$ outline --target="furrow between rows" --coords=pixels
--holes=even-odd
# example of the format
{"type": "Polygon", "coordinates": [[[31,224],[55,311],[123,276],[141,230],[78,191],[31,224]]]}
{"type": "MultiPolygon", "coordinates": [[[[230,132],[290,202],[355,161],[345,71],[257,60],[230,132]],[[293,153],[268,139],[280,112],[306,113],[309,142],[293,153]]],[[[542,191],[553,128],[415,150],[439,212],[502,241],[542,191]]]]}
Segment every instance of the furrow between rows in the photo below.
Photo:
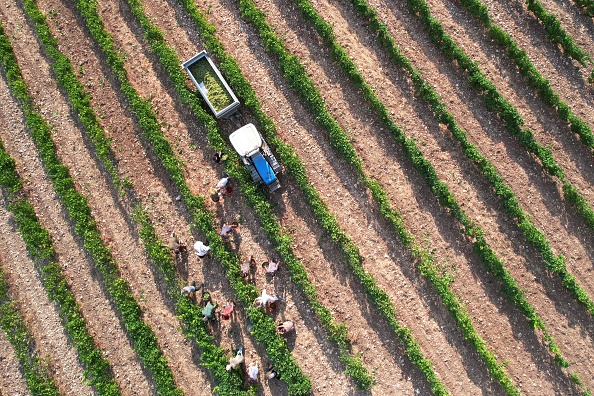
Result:
{"type": "MultiPolygon", "coordinates": [[[[0,395],[9,396],[9,393],[13,393],[25,396],[29,396],[31,395],[27,388],[27,384],[20,370],[20,364],[14,350],[4,331],[0,331],[0,360],[2,361],[2,365],[0,365],[0,383],[2,386],[0,389],[0,395]]],[[[0,267],[5,268],[3,262],[0,267]]]]}
{"type": "Polygon", "coordinates": [[[10,127],[0,130],[12,133],[2,134],[2,139],[15,160],[17,168],[25,180],[24,189],[36,211],[43,227],[48,229],[54,243],[57,257],[69,282],[70,287],[84,311],[89,329],[103,352],[109,359],[123,394],[149,394],[142,391],[148,389],[149,385],[136,356],[132,350],[118,319],[102,289],[102,285],[98,281],[87,258],[81,250],[76,238],[71,234],[69,223],[48,179],[36,154],[36,148],[22,125],[17,106],[8,94],[8,89],[4,84],[3,95],[3,119],[10,122],[10,127]],[[134,390],[138,385],[139,391],[134,390]]]}
{"type": "MultiPolygon", "coordinates": [[[[494,247],[523,289],[528,291],[529,300],[550,326],[550,330],[553,335],[559,336],[561,349],[571,362],[576,364],[575,369],[587,378],[591,377],[586,363],[592,350],[588,345],[591,343],[590,320],[577,310],[574,303],[564,293],[552,292],[562,288],[559,281],[552,281],[546,273],[539,269],[540,264],[537,263],[540,259],[534,250],[527,247],[523,238],[518,239],[518,228],[500,212],[504,211],[497,202],[492,202],[485,206],[489,201],[493,201],[489,187],[476,183],[474,188],[480,188],[478,197],[467,184],[483,178],[470,169],[449,175],[452,167],[443,162],[448,156],[441,151],[450,150],[451,145],[458,147],[457,143],[449,141],[447,137],[441,138],[442,130],[436,128],[437,136],[428,138],[425,134],[415,134],[417,141],[423,142],[421,148],[432,162],[441,161],[436,167],[443,180],[447,180],[450,187],[469,215],[481,224],[490,243],[494,247]],[[431,139],[442,141],[438,147],[432,149],[431,139]],[[573,344],[581,342],[584,348],[574,348],[573,344]],[[578,320],[579,326],[570,325],[573,320],[578,320]]],[[[430,60],[422,57],[417,53],[414,60],[422,64],[433,85],[439,90],[449,92],[447,80],[434,78],[438,72],[430,64],[430,60]]],[[[526,191],[519,183],[522,179],[513,181],[511,177],[507,179],[521,195],[535,193],[532,186],[526,191]]],[[[562,243],[564,249],[579,250],[579,240],[571,242],[569,238],[562,243]]],[[[492,161],[499,167],[506,158],[501,153],[492,161]]],[[[395,32],[399,30],[392,19],[387,19],[388,23],[395,32]]],[[[380,7],[379,13],[385,21],[388,12],[380,7]]],[[[469,115],[465,115],[456,118],[469,123],[469,115]]],[[[457,112],[463,103],[456,103],[452,111],[457,112]]],[[[376,70],[385,69],[385,63],[380,67],[365,68],[376,70]]],[[[378,92],[383,90],[383,85],[376,83],[378,92]]],[[[493,154],[491,150],[485,150],[487,157],[493,154]]],[[[400,33],[399,40],[406,41],[405,37],[400,33]]],[[[515,169],[516,180],[519,176],[518,169],[515,169]]],[[[563,239],[555,235],[555,241],[563,239]]],[[[587,260],[587,255],[582,255],[583,260],[587,260]]],[[[467,130],[477,130],[476,126],[467,130]]],[[[443,95],[447,100],[451,96],[443,95]]],[[[355,19],[351,14],[349,20],[355,19]]],[[[514,172],[512,167],[508,172],[514,172]]],[[[544,221],[539,218],[539,224],[544,221]]]]}
{"type": "Polygon", "coordinates": [[[24,243],[11,224],[12,217],[2,204],[0,208],[0,247],[0,259],[5,276],[10,284],[13,300],[18,302],[23,319],[33,336],[41,358],[47,362],[50,375],[55,382],[60,392],[67,394],[94,395],[94,391],[84,384],[83,371],[77,355],[76,350],[69,342],[61,323],[59,315],[51,301],[49,300],[32,261],[27,255],[27,251],[24,243]],[[59,354],[54,352],[60,350],[59,354]]]}

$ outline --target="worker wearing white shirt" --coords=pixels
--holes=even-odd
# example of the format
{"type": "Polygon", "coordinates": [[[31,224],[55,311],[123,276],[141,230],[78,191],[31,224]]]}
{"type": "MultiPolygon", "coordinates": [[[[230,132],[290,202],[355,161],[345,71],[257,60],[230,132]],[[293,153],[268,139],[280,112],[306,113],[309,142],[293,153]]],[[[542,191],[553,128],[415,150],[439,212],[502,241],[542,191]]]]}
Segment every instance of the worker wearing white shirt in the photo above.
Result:
{"type": "Polygon", "coordinates": [[[247,369],[248,379],[249,382],[253,383],[257,382],[258,378],[259,370],[258,366],[256,362],[251,362],[247,369]]]}
{"type": "Polygon", "coordinates": [[[217,184],[216,188],[220,190],[221,189],[225,188],[227,186],[229,179],[229,177],[227,176],[222,178],[221,178],[217,184]]]}
{"type": "Polygon", "coordinates": [[[229,371],[236,368],[244,362],[243,350],[243,346],[239,346],[235,357],[231,358],[229,363],[226,367],[226,370],[229,371]]]}
{"type": "Polygon", "coordinates": [[[263,289],[262,294],[261,296],[256,298],[252,304],[256,307],[270,307],[270,304],[275,303],[279,300],[278,297],[272,296],[268,294],[267,295],[266,289],[263,289]]]}
{"type": "Polygon", "coordinates": [[[196,252],[200,258],[202,258],[209,253],[210,248],[209,245],[208,241],[204,242],[204,243],[200,241],[196,241],[193,246],[196,252]]]}

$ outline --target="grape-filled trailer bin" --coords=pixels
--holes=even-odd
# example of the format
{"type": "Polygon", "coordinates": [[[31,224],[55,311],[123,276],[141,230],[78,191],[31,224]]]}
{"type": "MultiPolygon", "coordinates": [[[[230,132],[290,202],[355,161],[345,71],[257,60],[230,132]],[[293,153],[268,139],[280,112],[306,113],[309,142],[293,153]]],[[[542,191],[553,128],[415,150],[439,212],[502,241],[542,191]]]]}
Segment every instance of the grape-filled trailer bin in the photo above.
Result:
{"type": "Polygon", "coordinates": [[[203,50],[189,60],[181,64],[217,119],[224,118],[236,112],[240,104],[237,98],[216,66],[205,50],[203,50]]]}

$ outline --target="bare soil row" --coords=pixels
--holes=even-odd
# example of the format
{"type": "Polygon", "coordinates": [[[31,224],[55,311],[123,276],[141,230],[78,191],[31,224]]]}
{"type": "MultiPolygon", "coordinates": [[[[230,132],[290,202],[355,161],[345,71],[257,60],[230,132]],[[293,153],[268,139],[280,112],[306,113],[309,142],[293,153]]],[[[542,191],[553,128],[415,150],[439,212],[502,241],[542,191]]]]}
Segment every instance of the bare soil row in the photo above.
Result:
{"type": "MultiPolygon", "coordinates": [[[[417,114],[407,120],[403,112],[407,86],[402,87],[404,99],[394,98],[398,88],[387,83],[391,78],[384,76],[378,76],[382,70],[387,69],[385,58],[383,64],[375,60],[377,48],[369,52],[361,43],[371,46],[373,39],[361,33],[361,29],[355,34],[356,27],[365,25],[353,23],[356,18],[352,13],[347,12],[348,6],[334,8],[316,3],[316,8],[334,26],[338,39],[356,61],[372,86],[376,87],[378,94],[384,103],[394,109],[399,122],[406,125],[405,129],[421,143],[422,149],[448,184],[460,202],[464,202],[467,212],[476,219],[485,221],[480,224],[494,235],[493,247],[502,244],[512,245],[510,240],[513,236],[506,238],[497,228],[501,227],[497,214],[497,204],[486,208],[482,206],[488,189],[473,181],[477,176],[472,169],[465,168],[457,153],[451,153],[451,160],[446,152],[451,144],[440,132],[438,126],[419,126],[418,119],[423,119],[423,114],[417,114]],[[475,188],[482,188],[482,191],[473,192],[471,184],[475,184],[475,188]],[[433,132],[433,136],[427,133],[426,130],[433,132]],[[337,15],[343,15],[343,20],[337,15]]],[[[469,307],[471,313],[481,324],[477,325],[487,340],[494,344],[497,355],[506,356],[505,360],[516,359],[520,367],[527,361],[518,351],[518,347],[510,345],[511,338],[522,338],[514,336],[530,331],[527,325],[523,332],[520,326],[507,334],[503,333],[501,324],[493,323],[490,337],[483,321],[487,321],[491,325],[497,315],[493,311],[499,311],[497,298],[494,290],[487,291],[493,300],[494,306],[490,312],[485,298],[477,294],[475,284],[482,269],[478,263],[474,263],[466,273],[461,272],[467,266],[458,264],[463,261],[454,256],[457,272],[456,289],[463,295],[471,296],[469,307]],[[508,352],[504,354],[502,350],[508,347],[508,352]],[[477,305],[472,300],[480,301],[477,305]]],[[[355,123],[349,124],[348,119],[343,112],[337,112],[347,128],[353,131],[352,135],[355,143],[360,139],[361,156],[365,163],[379,164],[374,168],[384,170],[380,164],[389,164],[378,152],[382,149],[374,150],[369,136],[365,131],[365,125],[358,129],[355,123]]],[[[339,98],[354,98],[351,102],[356,102],[356,93],[337,95],[337,88],[325,89],[326,82],[339,74],[335,71],[324,74],[321,70],[315,68],[314,60],[323,63],[324,54],[320,50],[303,62],[311,69],[311,74],[320,85],[327,102],[335,106],[339,98]]],[[[554,378],[558,377],[558,369],[554,367],[542,368],[543,361],[549,360],[542,355],[533,355],[533,361],[528,368],[515,369],[511,360],[507,366],[516,378],[520,378],[524,390],[530,385],[530,379],[524,379],[527,370],[542,373],[535,374],[538,380],[533,380],[532,386],[542,388],[543,377],[554,378]]],[[[294,42],[309,36],[301,31],[305,23],[298,20],[292,23],[293,32],[287,32],[286,28],[281,28],[283,36],[287,38],[293,53],[306,57],[309,52],[294,42]]],[[[281,17],[270,12],[271,8],[263,5],[261,9],[268,9],[269,20],[280,21],[292,20],[295,12],[280,12],[281,17]]],[[[529,339],[524,341],[525,352],[532,354],[535,352],[528,352],[535,340],[529,339]]],[[[549,306],[549,311],[562,323],[567,323],[567,319],[559,316],[557,312],[549,306]]],[[[291,3],[284,3],[278,6],[283,10],[290,10],[291,3]]],[[[566,350],[570,350],[576,339],[566,341],[566,350]]],[[[316,42],[311,42],[308,49],[313,53],[316,49],[316,42]]],[[[534,278],[525,273],[519,275],[532,282],[534,278]]],[[[441,257],[453,257],[445,249],[441,257]]],[[[519,261],[517,257],[512,256],[509,262],[513,263],[519,261]]],[[[583,337],[578,328],[573,336],[583,337]]],[[[481,279],[485,284],[490,282],[489,277],[481,279]]],[[[585,345],[589,345],[588,337],[582,341],[585,345]]],[[[432,246],[440,246],[439,242],[432,241],[432,246]]],[[[349,109],[351,113],[356,105],[352,103],[349,109]]],[[[579,362],[585,362],[582,356],[577,356],[579,362]]],[[[386,174],[392,176],[396,173],[389,170],[386,174]]],[[[339,86],[343,88],[346,84],[340,81],[339,86]]],[[[386,179],[385,175],[380,175],[379,180],[386,179]]],[[[586,364],[579,364],[580,368],[585,368],[586,364]]],[[[423,107],[415,104],[420,111],[423,107]]],[[[586,256],[583,249],[581,257],[586,256]]],[[[515,315],[512,311],[506,315],[515,315]]],[[[429,235],[436,235],[433,231],[429,235]]]]}
{"type": "MultiPolygon", "coordinates": [[[[381,218],[351,169],[332,151],[325,133],[286,85],[273,60],[264,51],[254,30],[241,19],[236,1],[203,1],[196,3],[217,28],[217,35],[253,86],[267,114],[274,120],[280,137],[308,164],[308,176],[348,235],[358,244],[367,269],[391,296],[403,324],[409,326],[442,380],[454,394],[499,394],[502,388],[490,380],[485,366],[466,343],[435,292],[412,267],[411,260],[381,218]]],[[[290,1],[258,2],[294,54],[299,56],[323,95],[332,114],[350,134],[368,173],[380,181],[418,240],[427,240],[441,263],[455,275],[454,289],[465,303],[478,331],[526,394],[570,394],[574,390],[565,374],[556,366],[521,314],[505,299],[457,229],[372,114],[290,1]]],[[[400,71],[394,69],[348,4],[319,1],[314,6],[334,26],[337,36],[403,129],[414,138],[466,210],[484,228],[489,241],[523,287],[576,372],[592,387],[592,320],[542,268],[538,255],[525,243],[485,184],[414,94],[400,71]]],[[[42,113],[53,125],[60,158],[69,166],[81,192],[87,196],[106,245],[110,246],[123,276],[131,282],[135,294],[173,370],[178,385],[188,394],[210,394],[212,382],[207,371],[198,366],[198,350],[182,333],[179,322],[131,222],[128,204],[110,183],[59,90],[17,2],[0,11],[31,92],[42,113]]],[[[450,111],[509,182],[526,209],[546,233],[556,252],[566,254],[568,266],[592,296],[592,235],[561,200],[557,185],[542,176],[535,161],[521,150],[487,111],[480,107],[452,65],[446,64],[424,37],[416,21],[395,10],[394,4],[376,3],[402,49],[451,105],[450,111]]],[[[336,318],[348,324],[354,352],[362,352],[366,366],[375,372],[378,382],[371,392],[379,394],[429,392],[417,370],[405,359],[386,322],[373,310],[334,244],[322,232],[301,194],[286,176],[282,195],[271,197],[283,225],[291,231],[297,252],[326,306],[332,309],[336,318]]],[[[96,45],[89,39],[71,1],[57,2],[39,1],[63,52],[71,59],[112,142],[120,173],[134,181],[134,190],[164,241],[173,229],[189,246],[201,236],[190,230],[189,216],[168,176],[152,154],[110,75],[96,45]]],[[[73,237],[67,219],[40,164],[14,104],[6,88],[1,113],[10,125],[1,136],[27,183],[27,193],[56,244],[57,254],[97,341],[111,363],[124,394],[151,394],[152,382],[141,369],[115,313],[77,239],[73,237]]],[[[223,167],[212,162],[204,130],[177,98],[167,78],[146,46],[142,31],[123,2],[101,1],[99,7],[106,27],[126,55],[129,80],[159,116],[163,132],[184,162],[187,183],[195,194],[206,195],[222,175],[223,167]]],[[[499,59],[499,52],[482,39],[472,21],[451,15],[451,5],[431,4],[432,10],[487,70],[497,85],[518,107],[540,141],[550,144],[573,183],[588,197],[593,185],[590,155],[522,84],[513,69],[499,59]]],[[[335,346],[329,342],[281,265],[280,273],[269,283],[260,270],[252,282],[275,292],[283,301],[276,319],[291,319],[297,324],[297,336],[289,340],[293,355],[318,392],[353,393],[353,385],[344,374],[335,346]]],[[[274,257],[271,244],[261,232],[258,219],[237,192],[210,207],[222,222],[241,217],[241,227],[230,246],[245,258],[253,254],[259,262],[274,257]]],[[[146,0],[145,8],[184,61],[202,49],[198,32],[177,4],[146,0]]],[[[194,254],[177,263],[181,278],[205,283],[220,305],[234,298],[221,266],[213,258],[200,261],[194,254]]],[[[262,348],[250,337],[241,308],[235,320],[214,326],[217,341],[229,351],[240,343],[249,351],[246,360],[266,365],[262,348]]],[[[549,54],[530,48],[555,79],[579,115],[592,113],[587,95],[575,80],[576,71],[564,71],[545,62],[549,54]]],[[[275,380],[266,382],[261,394],[285,394],[287,388],[275,380]]],[[[247,112],[222,123],[229,132],[250,120],[247,112]]],[[[19,238],[3,224],[2,234],[8,245],[19,238]]],[[[23,287],[27,274],[11,275],[12,287],[23,287]]],[[[66,376],[59,381],[64,390],[81,383],[66,376]]],[[[58,351],[69,349],[65,336],[58,351]]],[[[54,318],[54,332],[61,331],[58,318],[54,318]]],[[[37,307],[38,302],[26,300],[24,306],[37,307]]],[[[90,388],[66,393],[87,394],[90,388]]],[[[527,41],[537,33],[528,29],[527,41]]],[[[43,335],[34,334],[43,346],[43,335]]]]}
{"type": "MultiPolygon", "coordinates": [[[[169,233],[171,224],[182,224],[179,232],[183,238],[184,231],[189,228],[187,224],[183,224],[183,221],[179,221],[171,216],[173,201],[169,198],[174,195],[171,191],[165,194],[159,194],[159,190],[155,191],[150,190],[146,192],[147,196],[147,206],[149,206],[151,213],[155,212],[154,217],[158,225],[164,228],[163,233],[165,236],[169,233]],[[160,204],[159,210],[155,211],[155,205],[160,204]],[[155,197],[159,198],[159,203],[155,197]]],[[[108,80],[105,76],[103,78],[97,71],[101,69],[96,59],[94,63],[89,63],[89,59],[85,59],[81,62],[79,58],[79,62],[73,62],[82,66],[79,70],[83,75],[86,72],[89,77],[86,79],[82,76],[82,80],[86,82],[89,86],[98,86],[98,89],[90,90],[94,93],[94,99],[100,103],[98,107],[102,109],[102,118],[112,120],[115,125],[122,120],[113,118],[107,107],[110,102],[109,95],[105,97],[105,102],[101,103],[101,100],[96,100],[99,95],[95,95],[98,91],[101,92],[105,91],[108,80]],[[93,70],[92,74],[87,70],[93,70]]],[[[208,286],[212,287],[214,292],[215,298],[220,297],[219,301],[224,301],[232,298],[231,294],[227,289],[227,293],[217,294],[217,287],[228,288],[225,281],[221,279],[221,273],[214,268],[205,268],[213,263],[206,261],[203,267],[193,256],[187,268],[188,276],[196,275],[202,271],[208,286]]],[[[228,344],[235,346],[240,343],[246,346],[246,350],[249,351],[248,359],[259,359],[253,352],[258,351],[256,347],[252,347],[248,340],[243,339],[244,336],[240,328],[229,328],[219,333],[221,339],[225,343],[224,334],[235,340],[228,344]]],[[[142,163],[148,161],[134,162],[125,157],[126,153],[122,153],[122,164],[132,162],[136,165],[127,170],[126,166],[122,166],[123,174],[131,176],[133,181],[146,181],[146,175],[147,169],[142,167],[142,163]]],[[[288,295],[289,290],[284,290],[287,295],[283,295],[283,300],[287,302],[287,307],[282,314],[292,318],[296,321],[300,336],[302,335],[307,338],[308,332],[307,326],[302,330],[297,310],[295,306],[300,304],[293,304],[288,295]]],[[[191,180],[202,180],[201,187],[202,192],[209,186],[215,184],[219,177],[219,170],[208,175],[204,173],[198,178],[188,179],[191,180]],[[210,183],[205,180],[211,179],[210,183]]],[[[312,369],[319,365],[321,359],[325,359],[324,354],[312,353],[312,347],[317,346],[317,341],[312,345],[303,345],[305,353],[308,357],[311,356],[311,365],[312,369]]],[[[139,282],[132,282],[136,287],[141,299],[147,299],[148,295],[151,291],[147,290],[149,285],[153,283],[143,280],[139,282]]],[[[188,168],[201,169],[213,168],[205,160],[192,162],[193,158],[188,160],[189,155],[184,155],[184,158],[187,162],[188,168]]],[[[159,91],[154,84],[150,83],[153,90],[147,93],[147,96],[155,98],[155,103],[173,102],[166,95],[160,95],[154,91],[159,91]]],[[[164,125],[170,125],[177,121],[182,125],[185,121],[174,120],[177,118],[176,110],[167,109],[162,112],[169,115],[164,118],[164,125]]],[[[134,130],[131,127],[127,132],[128,135],[122,135],[120,142],[114,141],[116,147],[124,147],[129,148],[127,143],[135,140],[129,133],[134,130]]],[[[255,222],[250,217],[249,212],[247,215],[242,213],[241,208],[237,208],[238,210],[232,213],[233,216],[237,215],[241,215],[244,220],[242,225],[248,225],[255,222]]],[[[80,37],[72,36],[71,48],[75,48],[80,52],[84,52],[85,48],[80,45],[80,37]]],[[[162,312],[159,312],[152,304],[149,308],[148,304],[145,308],[148,317],[152,317],[154,310],[158,312],[154,316],[158,318],[162,318],[162,312]]],[[[241,238],[242,243],[248,243],[251,238],[246,227],[242,227],[241,238]]],[[[259,249],[252,245],[249,250],[256,250],[255,255],[257,257],[266,258],[265,249],[259,249]]],[[[76,26],[67,20],[56,23],[56,31],[62,31],[61,26],[76,26]]],[[[175,347],[182,347],[181,341],[170,346],[171,342],[164,343],[164,349],[172,349],[175,347]]],[[[192,389],[201,388],[188,383],[187,379],[179,381],[188,389],[192,389]]],[[[60,18],[67,14],[66,9],[61,9],[56,14],[56,22],[60,18]]],[[[120,237],[110,236],[110,239],[114,245],[126,237],[120,237]]],[[[198,152],[195,148],[199,145],[191,142],[191,137],[187,146],[179,146],[182,147],[188,147],[198,152]]],[[[137,60],[143,59],[138,54],[133,52],[133,58],[137,60]]],[[[172,363],[178,370],[183,369],[184,365],[172,363]]],[[[138,82],[138,89],[142,88],[144,80],[140,79],[138,82]]],[[[230,200],[224,202],[224,207],[232,206],[230,200]]],[[[138,66],[137,64],[131,64],[131,71],[138,66]]],[[[259,276],[258,280],[263,283],[263,276],[259,276]]],[[[179,133],[181,128],[175,128],[175,133],[179,133]]],[[[320,387],[325,387],[325,381],[321,382],[320,387]]],[[[129,269],[132,264],[126,264],[125,268],[129,269]]],[[[50,9],[55,9],[56,4],[52,4],[50,9]]],[[[122,27],[123,23],[119,22],[116,26],[122,27]]],[[[157,175],[162,172],[159,168],[156,171],[157,175]]],[[[140,269],[139,273],[149,272],[140,269]]],[[[153,325],[160,329],[161,324],[153,325]]],[[[161,173],[160,175],[162,179],[167,179],[161,173]]],[[[191,237],[185,239],[191,243],[191,237]]],[[[61,37],[67,37],[66,34],[62,33],[61,37]]],[[[156,182],[152,182],[151,187],[154,187],[156,182]]],[[[238,323],[245,323],[241,318],[238,323]]],[[[156,106],[157,112],[162,110],[156,106]]],[[[63,51],[70,54],[73,51],[63,51]]],[[[238,327],[236,322],[232,327],[238,327]]],[[[265,364],[261,361],[261,367],[265,364]]],[[[117,229],[127,228],[124,226],[117,229]]],[[[309,338],[315,340],[314,336],[309,338]]],[[[186,348],[189,353],[190,348],[186,348]]],[[[154,78],[153,82],[158,80],[154,78]]],[[[198,275],[198,281],[201,279],[198,275]]],[[[117,102],[111,101],[111,103],[116,103],[117,102]]],[[[188,139],[187,133],[185,138],[188,139]]],[[[104,218],[112,218],[111,217],[102,217],[104,218]]],[[[136,153],[140,153],[139,149],[136,153]]],[[[166,180],[163,184],[167,184],[166,180]]],[[[145,192],[141,190],[141,194],[145,192]]],[[[314,330],[317,326],[313,326],[314,330]]],[[[179,352],[178,355],[183,355],[179,352]]],[[[229,215],[232,214],[227,211],[229,215]]]]}
{"type": "MultiPolygon", "coordinates": [[[[0,367],[0,383],[2,386],[1,395],[8,395],[8,389],[22,395],[31,395],[28,391],[26,382],[19,369],[19,362],[11,345],[4,332],[0,332],[0,361],[2,361],[2,365],[0,367]]],[[[2,264],[4,268],[4,263],[2,263],[2,264]]]]}

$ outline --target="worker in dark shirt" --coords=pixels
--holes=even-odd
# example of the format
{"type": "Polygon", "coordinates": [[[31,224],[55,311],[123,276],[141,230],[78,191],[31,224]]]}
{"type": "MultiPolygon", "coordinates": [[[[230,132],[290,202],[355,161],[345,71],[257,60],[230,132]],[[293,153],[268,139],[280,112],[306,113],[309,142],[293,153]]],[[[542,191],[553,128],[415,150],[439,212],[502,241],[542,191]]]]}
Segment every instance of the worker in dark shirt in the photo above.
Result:
{"type": "Polygon", "coordinates": [[[181,293],[182,295],[186,295],[195,299],[195,293],[203,287],[203,283],[202,283],[198,286],[196,286],[196,282],[192,280],[191,284],[186,286],[182,288],[181,293]]]}

